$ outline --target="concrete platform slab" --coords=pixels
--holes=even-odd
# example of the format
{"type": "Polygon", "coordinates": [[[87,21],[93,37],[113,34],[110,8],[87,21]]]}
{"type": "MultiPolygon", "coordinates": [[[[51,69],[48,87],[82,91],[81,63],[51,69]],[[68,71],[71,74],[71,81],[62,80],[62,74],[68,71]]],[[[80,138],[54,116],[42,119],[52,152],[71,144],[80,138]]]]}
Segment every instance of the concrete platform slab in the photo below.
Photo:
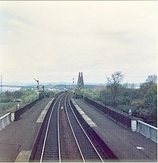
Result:
{"type": "Polygon", "coordinates": [[[15,162],[29,162],[29,159],[31,154],[31,150],[27,151],[22,151],[20,152],[15,160],[15,162]]]}
{"type": "Polygon", "coordinates": [[[123,127],[112,120],[104,114],[100,112],[92,106],[79,99],[75,99],[76,102],[83,111],[95,122],[98,127],[95,127],[94,129],[102,139],[114,153],[119,159],[121,161],[132,161],[136,162],[140,161],[145,162],[151,161],[149,162],[157,162],[157,143],[154,142],[149,139],[146,138],[138,133],[133,132],[129,129],[123,127]]]}

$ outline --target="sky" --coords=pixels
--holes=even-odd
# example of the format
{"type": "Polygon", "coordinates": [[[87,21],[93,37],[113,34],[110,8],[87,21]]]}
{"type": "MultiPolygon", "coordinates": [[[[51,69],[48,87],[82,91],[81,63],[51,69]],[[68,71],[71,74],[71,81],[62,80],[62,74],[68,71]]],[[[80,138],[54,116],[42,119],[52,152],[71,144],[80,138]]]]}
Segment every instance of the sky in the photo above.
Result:
{"type": "Polygon", "coordinates": [[[34,82],[33,78],[37,78],[42,82],[66,82],[73,83],[73,77],[76,83],[79,72],[83,72],[84,83],[106,83],[106,78],[111,76],[115,72],[121,71],[124,76],[123,82],[128,83],[141,83],[145,81],[149,75],[157,75],[157,7],[157,1],[37,1],[0,1],[0,74],[3,79],[3,83],[11,83],[15,82],[22,83],[27,83],[34,82]]]}

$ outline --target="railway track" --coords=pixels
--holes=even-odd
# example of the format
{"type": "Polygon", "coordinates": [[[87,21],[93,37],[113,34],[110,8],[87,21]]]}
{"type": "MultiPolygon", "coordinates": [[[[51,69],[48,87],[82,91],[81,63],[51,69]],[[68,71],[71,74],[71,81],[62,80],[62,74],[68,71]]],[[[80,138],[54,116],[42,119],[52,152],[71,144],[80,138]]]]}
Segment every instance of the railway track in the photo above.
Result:
{"type": "Polygon", "coordinates": [[[100,149],[96,142],[97,141],[93,141],[80,121],[72,105],[71,100],[71,94],[70,92],[66,92],[64,93],[59,95],[56,99],[54,103],[54,104],[49,112],[49,116],[47,116],[47,123],[44,124],[43,131],[41,135],[41,136],[35,156],[34,161],[43,162],[49,162],[47,161],[56,162],[66,162],[70,161],[77,162],[88,162],[92,161],[99,162],[105,162],[103,161],[107,159],[107,157],[104,152],[100,149]]]}

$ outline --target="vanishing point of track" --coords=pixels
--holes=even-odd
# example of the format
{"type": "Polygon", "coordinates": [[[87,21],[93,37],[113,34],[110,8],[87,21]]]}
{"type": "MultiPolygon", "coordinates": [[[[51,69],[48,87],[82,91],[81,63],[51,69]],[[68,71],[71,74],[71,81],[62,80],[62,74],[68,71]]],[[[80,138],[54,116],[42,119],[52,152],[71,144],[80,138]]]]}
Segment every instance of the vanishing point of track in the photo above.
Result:
{"type": "Polygon", "coordinates": [[[48,119],[46,124],[44,126],[43,132],[42,132],[40,141],[35,156],[35,161],[43,162],[47,161],[58,162],[76,161],[83,162],[93,161],[102,162],[107,159],[105,155],[96,143],[89,136],[87,132],[81,124],[79,119],[75,113],[74,108],[72,105],[71,101],[71,97],[72,93],[70,92],[66,92],[61,94],[56,98],[54,104],[49,112],[49,116],[47,116],[48,119]]]}

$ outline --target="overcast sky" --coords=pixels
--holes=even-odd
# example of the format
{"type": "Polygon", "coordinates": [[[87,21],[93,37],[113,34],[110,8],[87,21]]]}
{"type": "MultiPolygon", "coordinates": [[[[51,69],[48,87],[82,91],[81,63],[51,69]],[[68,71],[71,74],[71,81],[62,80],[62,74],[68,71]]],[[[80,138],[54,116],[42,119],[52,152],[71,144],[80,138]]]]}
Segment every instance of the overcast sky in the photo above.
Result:
{"type": "Polygon", "coordinates": [[[106,83],[106,77],[110,77],[113,72],[121,71],[124,76],[124,82],[133,83],[140,83],[145,81],[149,75],[157,74],[157,7],[157,1],[102,1],[47,1],[16,1],[0,2],[0,75],[2,75],[4,83],[16,81],[20,83],[25,82],[34,82],[32,78],[38,78],[42,82],[68,82],[72,83],[74,77],[77,82],[78,72],[83,72],[84,79],[85,83],[106,83]]]}

